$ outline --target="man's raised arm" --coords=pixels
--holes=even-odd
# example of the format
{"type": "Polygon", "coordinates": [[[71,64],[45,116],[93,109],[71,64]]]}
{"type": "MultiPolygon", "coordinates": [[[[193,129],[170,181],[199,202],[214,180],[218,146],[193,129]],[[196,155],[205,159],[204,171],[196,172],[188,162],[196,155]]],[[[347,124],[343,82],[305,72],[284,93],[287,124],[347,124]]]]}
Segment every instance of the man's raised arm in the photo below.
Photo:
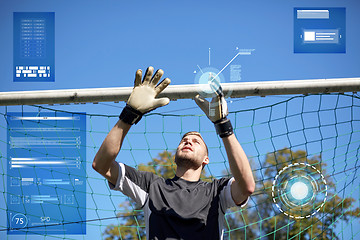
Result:
{"type": "Polygon", "coordinates": [[[119,165],[115,160],[121,148],[124,139],[132,124],[139,122],[143,115],[157,108],[168,104],[170,100],[166,98],[155,99],[170,83],[170,79],[166,78],[157,85],[163,74],[163,70],[159,69],[153,76],[154,67],[149,67],[146,72],[142,81],[142,72],[140,69],[136,71],[134,88],[127,102],[127,103],[119,117],[120,119],[110,131],[99,149],[93,161],[92,167],[110,182],[115,185],[118,177],[119,165]]]}
{"type": "Polygon", "coordinates": [[[231,172],[235,179],[232,183],[231,188],[232,196],[236,204],[239,205],[245,201],[255,190],[255,183],[251,168],[247,157],[240,144],[234,134],[233,134],[226,137],[222,138],[227,154],[231,172]]]}
{"type": "Polygon", "coordinates": [[[234,201],[238,206],[245,201],[255,190],[255,183],[251,168],[247,157],[236,137],[233,133],[233,129],[230,120],[226,118],[228,114],[227,104],[222,92],[220,84],[216,89],[211,86],[216,94],[210,103],[206,100],[198,95],[194,98],[197,104],[214,124],[218,135],[222,138],[227,154],[228,159],[231,172],[235,180],[231,185],[231,193],[234,201]]]}

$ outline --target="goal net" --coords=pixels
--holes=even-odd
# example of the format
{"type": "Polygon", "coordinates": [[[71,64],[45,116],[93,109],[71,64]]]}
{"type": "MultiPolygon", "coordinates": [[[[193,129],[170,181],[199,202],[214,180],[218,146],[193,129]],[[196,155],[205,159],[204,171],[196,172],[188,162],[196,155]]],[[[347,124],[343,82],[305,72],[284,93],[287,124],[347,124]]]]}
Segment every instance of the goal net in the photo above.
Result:
{"type": "MultiPolygon", "coordinates": [[[[360,235],[360,183],[358,169],[360,165],[360,97],[355,93],[334,93],[290,96],[236,98],[228,99],[231,119],[236,136],[247,154],[256,180],[256,190],[245,207],[229,209],[225,216],[225,230],[224,239],[358,239],[360,235]]],[[[94,171],[91,166],[93,159],[103,140],[115,123],[124,104],[100,104],[7,106],[0,107],[0,180],[0,239],[146,239],[143,212],[130,199],[119,192],[111,191],[103,177],[94,171]]],[[[180,107],[175,111],[149,113],[129,131],[117,160],[139,169],[153,172],[164,177],[172,177],[175,171],[174,154],[181,137],[187,131],[195,130],[202,134],[209,148],[210,163],[204,170],[202,177],[205,181],[231,175],[225,149],[212,124],[194,105],[180,104],[191,107],[180,107]]],[[[177,100],[183,103],[190,100],[177,100]]]]}

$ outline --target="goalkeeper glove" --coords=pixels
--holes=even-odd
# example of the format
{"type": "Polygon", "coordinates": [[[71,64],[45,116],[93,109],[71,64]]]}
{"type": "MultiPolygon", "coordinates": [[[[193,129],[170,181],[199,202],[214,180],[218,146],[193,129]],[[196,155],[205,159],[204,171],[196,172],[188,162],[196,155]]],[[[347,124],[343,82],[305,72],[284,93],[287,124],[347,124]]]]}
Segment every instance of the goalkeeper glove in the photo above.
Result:
{"type": "Polygon", "coordinates": [[[148,67],[142,81],[142,72],[140,69],[136,71],[136,74],[134,84],[134,88],[129,98],[125,107],[119,117],[122,121],[130,125],[138,123],[144,114],[149,112],[157,108],[169,104],[169,98],[165,98],[155,99],[171,82],[169,78],[166,78],[157,85],[163,74],[163,70],[159,69],[153,76],[154,67],[148,67]]]}
{"type": "Polygon", "coordinates": [[[223,94],[220,84],[216,87],[215,81],[210,82],[210,87],[213,89],[216,96],[213,97],[210,103],[205,99],[199,95],[195,96],[195,101],[197,104],[212,122],[214,123],[217,134],[222,138],[233,134],[233,128],[230,120],[226,118],[228,112],[227,103],[223,94]]]}

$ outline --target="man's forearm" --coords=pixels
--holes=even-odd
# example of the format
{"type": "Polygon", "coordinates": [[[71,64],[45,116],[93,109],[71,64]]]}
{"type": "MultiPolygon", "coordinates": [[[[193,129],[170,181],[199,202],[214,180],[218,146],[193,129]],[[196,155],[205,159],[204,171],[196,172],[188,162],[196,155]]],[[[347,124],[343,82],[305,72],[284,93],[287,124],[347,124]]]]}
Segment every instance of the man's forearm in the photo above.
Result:
{"type": "MultiPolygon", "coordinates": [[[[255,189],[255,183],[251,168],[247,157],[239,142],[234,134],[232,135],[222,138],[227,154],[231,172],[234,177],[236,182],[236,187],[240,191],[236,191],[241,195],[250,195],[255,189]]],[[[232,196],[235,197],[237,196],[232,196]]]]}
{"type": "Polygon", "coordinates": [[[131,126],[131,125],[125,123],[120,119],[111,130],[103,142],[96,155],[93,162],[93,168],[98,172],[104,176],[107,174],[111,166],[115,160],[121,148],[124,139],[131,126]]]}
{"type": "Polygon", "coordinates": [[[138,69],[135,74],[134,87],[126,103],[126,105],[119,116],[119,120],[108,134],[97,153],[92,164],[93,168],[113,184],[116,185],[119,173],[119,165],[115,160],[121,148],[124,139],[131,126],[132,125],[138,123],[143,115],[159,107],[165,106],[169,103],[170,99],[166,97],[162,98],[156,98],[170,83],[169,77],[164,79],[158,84],[163,74],[163,70],[158,69],[153,76],[154,67],[148,67],[143,78],[142,80],[142,70],[138,69]]]}

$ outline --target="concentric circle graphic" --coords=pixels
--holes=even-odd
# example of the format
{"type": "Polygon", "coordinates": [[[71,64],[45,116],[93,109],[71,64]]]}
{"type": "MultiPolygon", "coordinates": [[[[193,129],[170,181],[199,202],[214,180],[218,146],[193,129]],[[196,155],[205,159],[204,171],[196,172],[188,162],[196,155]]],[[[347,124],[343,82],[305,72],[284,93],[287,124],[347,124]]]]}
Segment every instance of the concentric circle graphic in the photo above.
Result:
{"type": "Polygon", "coordinates": [[[216,81],[216,85],[220,85],[225,82],[225,79],[222,73],[219,74],[219,70],[215,68],[209,67],[207,67],[198,72],[195,77],[195,84],[200,84],[199,94],[205,97],[210,95],[214,95],[215,94],[215,90],[210,87],[210,82],[212,81],[216,81]]]}
{"type": "Polygon", "coordinates": [[[272,187],[272,197],[275,204],[280,211],[291,218],[299,219],[308,218],[317,213],[326,202],[327,194],[327,186],[326,181],[323,175],[319,170],[307,163],[295,163],[285,167],[281,170],[278,173],[274,179],[272,187]]]}

